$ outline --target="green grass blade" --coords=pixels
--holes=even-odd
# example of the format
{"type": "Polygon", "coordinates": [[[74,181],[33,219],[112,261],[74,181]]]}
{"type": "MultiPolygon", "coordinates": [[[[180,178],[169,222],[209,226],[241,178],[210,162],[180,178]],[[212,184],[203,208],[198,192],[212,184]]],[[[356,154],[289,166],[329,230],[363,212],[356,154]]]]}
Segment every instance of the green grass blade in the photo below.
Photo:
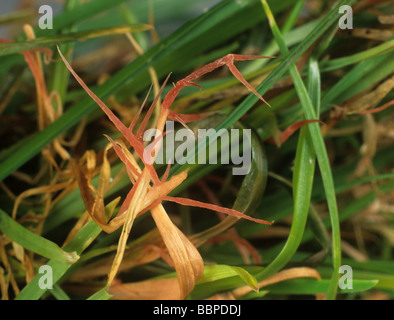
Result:
{"type": "Polygon", "coordinates": [[[132,25],[124,25],[115,27],[99,29],[87,31],[74,32],[66,34],[51,36],[26,41],[7,43],[0,43],[0,56],[2,56],[41,48],[46,47],[51,47],[60,44],[65,43],[72,42],[84,39],[89,39],[97,37],[101,37],[111,35],[145,31],[153,28],[149,25],[143,24],[136,24],[132,25]]]}
{"type": "Polygon", "coordinates": [[[261,272],[255,277],[260,281],[271,276],[282,269],[290,260],[296,251],[302,239],[304,232],[307,219],[311,196],[315,166],[315,154],[308,137],[308,133],[306,128],[302,128],[298,143],[293,178],[293,190],[294,206],[292,223],[290,233],[283,248],[276,258],[261,272]]]}
{"type": "MultiPolygon", "coordinates": [[[[61,61],[60,56],[56,50],[56,56],[58,59],[54,64],[52,68],[51,76],[49,80],[49,92],[56,92],[59,94],[61,106],[57,107],[64,109],[65,100],[70,77],[70,73],[64,63],[61,61]]],[[[73,55],[74,43],[73,42],[69,43],[63,44],[58,45],[61,52],[69,52],[66,58],[69,62],[72,60],[73,55]]],[[[64,12],[69,11],[81,4],[79,0],[68,0],[64,7],[64,12]]],[[[68,28],[66,28],[60,31],[60,33],[65,34],[77,31],[75,26],[71,26],[68,28]]]]}
{"type": "Polygon", "coordinates": [[[322,70],[322,72],[326,72],[339,69],[366,60],[394,51],[394,40],[391,40],[372,48],[356,54],[349,56],[328,61],[321,62],[320,67],[322,70]]]}
{"type": "Polygon", "coordinates": [[[198,281],[198,285],[206,282],[210,282],[222,279],[224,279],[236,276],[241,278],[243,282],[255,291],[259,290],[258,289],[258,283],[255,277],[250,273],[243,268],[239,267],[235,267],[227,265],[214,265],[210,266],[206,266],[204,269],[204,273],[202,277],[202,280],[198,281]]]}
{"type": "MultiPolygon", "coordinates": [[[[283,25],[281,30],[283,35],[287,36],[295,24],[301,11],[304,6],[305,0],[297,1],[283,25]]],[[[268,60],[254,60],[242,71],[246,74],[250,73],[250,70],[254,70],[259,69],[266,64],[268,60]]],[[[278,49],[276,42],[273,40],[269,43],[268,47],[264,49],[261,55],[266,56],[271,56],[275,54],[278,49]]],[[[292,33],[290,39],[294,40],[298,37],[292,33]]],[[[303,34],[308,33],[307,31],[303,34]]]]}
{"type": "Polygon", "coordinates": [[[52,291],[51,289],[51,294],[58,300],[71,300],[69,296],[61,289],[59,285],[55,284],[53,287],[52,291]]]}
{"type": "MultiPolygon", "coordinates": [[[[90,221],[81,229],[71,241],[64,249],[68,251],[76,251],[79,256],[92,242],[96,237],[100,234],[101,230],[94,221],[90,221]]],[[[39,284],[41,274],[37,274],[22,290],[19,294],[15,299],[18,300],[36,300],[41,298],[42,296],[48,289],[40,289],[39,284]]],[[[53,274],[52,273],[53,279],[52,280],[54,285],[58,282],[71,266],[72,265],[59,262],[54,260],[50,260],[47,265],[52,268],[53,274]]]]}
{"type": "Polygon", "coordinates": [[[62,12],[53,19],[53,29],[45,29],[43,30],[37,27],[35,30],[37,37],[53,35],[59,31],[72,26],[73,25],[81,24],[85,21],[95,16],[113,8],[130,0],[114,0],[110,1],[100,0],[96,0],[94,1],[86,2],[71,9],[66,11],[62,12]]]}
{"type": "MultiPolygon", "coordinates": [[[[299,279],[294,279],[265,287],[264,289],[269,291],[272,294],[284,294],[307,295],[322,294],[326,293],[328,289],[330,284],[330,280],[321,280],[299,279]]],[[[365,291],[370,289],[376,286],[378,282],[377,280],[359,280],[355,279],[353,282],[353,289],[340,289],[338,293],[352,293],[365,291]]]]}
{"type": "Polygon", "coordinates": [[[320,115],[321,93],[321,84],[320,69],[318,61],[314,56],[312,56],[309,61],[308,68],[308,83],[307,85],[310,98],[315,110],[316,115],[320,115]]]}
{"type": "Polygon", "coordinates": [[[394,55],[391,51],[387,53],[367,60],[365,60],[358,64],[327,91],[322,97],[322,112],[326,111],[330,108],[332,104],[338,104],[343,102],[361,92],[369,88],[374,83],[380,81],[392,73],[394,66],[394,55]]]}
{"type": "Polygon", "coordinates": [[[7,213],[0,209],[0,231],[10,239],[26,249],[34,252],[49,259],[52,259],[60,263],[69,264],[69,265],[75,263],[79,258],[78,254],[75,251],[69,252],[60,248],[57,244],[40,236],[25,228],[10,217],[7,213]]]}
{"type": "MultiPolygon", "coordinates": [[[[317,157],[324,186],[331,219],[332,229],[332,247],[334,270],[332,277],[331,282],[327,296],[328,299],[333,299],[336,295],[339,277],[338,271],[341,265],[341,250],[340,227],[335,190],[330,164],[322,135],[318,123],[311,123],[308,127],[311,138],[317,157]]],[[[316,114],[310,98],[300,75],[294,63],[290,67],[290,74],[292,78],[304,111],[305,119],[316,119],[316,114]]],[[[287,56],[289,52],[279,30],[276,25],[274,17],[266,1],[262,0],[263,6],[269,20],[272,31],[283,55],[287,56]]]]}
{"type": "Polygon", "coordinates": [[[107,287],[105,287],[95,293],[86,299],[89,300],[107,300],[111,299],[112,295],[111,295],[106,291],[107,289],[107,287]]]}

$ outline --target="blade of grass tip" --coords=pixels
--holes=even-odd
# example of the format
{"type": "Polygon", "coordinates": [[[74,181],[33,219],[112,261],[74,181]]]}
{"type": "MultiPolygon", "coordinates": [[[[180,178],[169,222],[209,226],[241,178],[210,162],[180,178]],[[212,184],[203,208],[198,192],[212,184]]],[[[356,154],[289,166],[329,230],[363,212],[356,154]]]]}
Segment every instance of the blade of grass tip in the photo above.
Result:
{"type": "Polygon", "coordinates": [[[80,258],[76,252],[68,252],[62,249],[55,243],[40,236],[25,228],[10,217],[7,213],[0,209],[0,231],[10,239],[23,247],[44,257],[66,264],[73,264],[80,258]]]}
{"type": "MultiPolygon", "coordinates": [[[[332,244],[333,264],[334,270],[327,295],[327,299],[334,299],[337,292],[339,276],[339,269],[341,265],[341,249],[340,226],[333,179],[326,148],[318,125],[314,123],[308,125],[309,132],[317,157],[324,186],[329,209],[332,228],[332,244]]],[[[306,119],[316,119],[316,114],[307,91],[295,65],[293,63],[290,67],[290,74],[292,78],[303,108],[304,114],[306,119]]],[[[282,36],[276,25],[274,17],[268,5],[265,0],[261,0],[265,12],[268,18],[272,32],[280,48],[283,55],[287,56],[289,53],[282,36]]]]}
{"type": "Polygon", "coordinates": [[[105,287],[93,294],[89,297],[88,296],[87,300],[108,300],[112,298],[112,295],[107,292],[108,286],[105,287]]]}
{"type": "MultiPolygon", "coordinates": [[[[98,236],[102,230],[94,221],[90,221],[81,229],[71,241],[64,249],[68,251],[76,251],[79,256],[94,240],[98,236]]],[[[43,290],[40,286],[40,279],[42,276],[42,274],[37,274],[21,291],[15,298],[15,300],[37,300],[41,298],[44,293],[49,289],[45,287],[43,290]]],[[[69,269],[72,265],[59,262],[52,259],[46,264],[52,271],[52,279],[53,285],[57,284],[58,282],[69,269]]]]}
{"type": "MultiPolygon", "coordinates": [[[[130,24],[138,23],[139,22],[135,13],[125,4],[121,4],[119,7],[119,13],[125,23],[130,24]]],[[[146,51],[149,47],[149,35],[145,33],[136,33],[134,37],[140,48],[142,52],[146,51]]],[[[153,26],[154,25],[154,21],[150,22],[151,21],[147,22],[153,26]]]]}
{"type": "Polygon", "coordinates": [[[220,264],[215,265],[205,266],[203,274],[201,280],[198,281],[199,286],[205,282],[210,282],[218,280],[232,277],[236,276],[241,278],[243,282],[249,286],[253,291],[258,291],[258,283],[252,274],[243,268],[220,264]]]}
{"type": "MultiPolygon", "coordinates": [[[[320,116],[321,96],[321,74],[319,62],[319,58],[326,50],[337,32],[337,26],[334,24],[325,34],[321,39],[316,46],[309,59],[308,66],[308,73],[307,77],[308,83],[307,82],[308,91],[311,101],[315,108],[316,115],[320,116]]],[[[330,248],[330,243],[331,239],[329,237],[326,229],[320,217],[314,207],[311,204],[308,215],[308,220],[309,226],[316,238],[322,246],[324,252],[328,255],[330,248]]]]}

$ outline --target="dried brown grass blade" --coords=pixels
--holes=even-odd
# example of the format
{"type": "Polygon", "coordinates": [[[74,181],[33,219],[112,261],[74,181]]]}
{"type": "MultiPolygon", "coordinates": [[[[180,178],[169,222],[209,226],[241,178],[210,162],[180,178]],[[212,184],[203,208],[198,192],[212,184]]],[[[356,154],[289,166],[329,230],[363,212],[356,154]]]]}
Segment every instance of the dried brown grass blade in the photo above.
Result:
{"type": "Polygon", "coordinates": [[[174,263],[175,268],[178,275],[178,279],[180,291],[180,296],[177,298],[184,299],[187,295],[194,287],[196,281],[201,275],[204,269],[203,260],[195,247],[172,222],[169,218],[161,204],[151,209],[152,217],[153,217],[161,235],[166,246],[174,263]]]}
{"type": "Polygon", "coordinates": [[[14,205],[12,213],[12,218],[16,220],[16,216],[18,208],[20,204],[23,199],[34,195],[41,194],[46,194],[59,191],[65,188],[70,185],[71,181],[68,181],[60,183],[54,185],[44,186],[30,189],[25,191],[20,194],[19,194],[14,203],[14,205]]]}
{"type": "Polygon", "coordinates": [[[241,218],[263,224],[271,225],[274,222],[265,221],[267,220],[258,219],[248,216],[238,211],[231,209],[211,204],[204,203],[199,201],[185,198],[167,196],[162,199],[166,200],[180,204],[184,205],[197,207],[204,208],[209,210],[223,213],[228,215],[233,216],[239,219],[241,218]]]}
{"type": "Polygon", "coordinates": [[[128,208],[125,215],[125,220],[122,231],[119,241],[118,246],[117,253],[115,257],[114,262],[109,273],[107,285],[110,285],[115,277],[123,257],[129,235],[131,231],[131,228],[136,217],[142,206],[142,200],[144,199],[149,183],[149,174],[145,168],[141,175],[138,179],[133,187],[135,190],[135,192],[128,208]]]}
{"type": "Polygon", "coordinates": [[[179,299],[180,291],[177,279],[171,278],[169,279],[161,279],[149,280],[140,282],[132,283],[125,283],[115,284],[110,287],[108,291],[113,297],[114,300],[175,300],[179,299]]]}

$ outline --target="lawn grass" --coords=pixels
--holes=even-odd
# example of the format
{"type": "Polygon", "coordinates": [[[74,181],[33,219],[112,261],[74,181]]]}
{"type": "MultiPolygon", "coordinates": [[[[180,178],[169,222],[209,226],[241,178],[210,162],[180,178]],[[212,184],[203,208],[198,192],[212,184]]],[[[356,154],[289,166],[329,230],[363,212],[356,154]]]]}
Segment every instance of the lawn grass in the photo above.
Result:
{"type": "MultiPolygon", "coordinates": [[[[0,286],[2,299],[27,300],[50,299],[66,300],[81,299],[198,299],[217,298],[246,300],[309,299],[390,299],[394,297],[393,263],[394,229],[393,211],[394,157],[393,101],[394,97],[394,38],[392,17],[394,9],[387,1],[350,0],[335,1],[311,0],[284,1],[242,0],[204,1],[192,8],[180,0],[94,1],[65,0],[61,11],[53,20],[53,29],[41,30],[28,13],[14,12],[0,17],[0,23],[10,25],[8,38],[0,46],[0,116],[2,141],[0,145],[0,286]],[[159,219],[156,211],[148,212],[127,223],[131,230],[116,280],[107,282],[107,275],[120,247],[121,227],[106,233],[93,221],[86,195],[87,190],[104,202],[100,212],[108,220],[120,211],[122,202],[132,187],[130,165],[124,165],[125,150],[115,149],[105,136],[121,140],[121,135],[95,102],[78,83],[58,54],[59,49],[86,84],[127,127],[134,118],[145,98],[150,105],[169,73],[169,81],[162,89],[158,104],[176,88],[174,84],[201,67],[229,54],[261,55],[274,57],[234,63],[242,75],[270,105],[265,104],[233,75],[228,68],[223,67],[194,80],[201,88],[184,88],[172,104],[170,109],[177,113],[206,115],[205,119],[188,123],[190,129],[215,128],[209,138],[217,138],[219,130],[251,129],[251,170],[244,176],[232,175],[232,165],[218,163],[208,164],[174,163],[168,172],[163,164],[153,166],[159,177],[176,178],[187,169],[187,178],[169,194],[221,206],[260,220],[273,221],[272,225],[221,215],[205,209],[163,201],[166,215],[159,219]],[[353,7],[353,29],[340,30],[337,23],[344,16],[338,8],[345,5],[353,7]],[[42,288],[41,265],[52,267],[52,288],[42,288]],[[352,281],[340,286],[347,274],[340,272],[342,266],[352,267],[352,281]],[[163,235],[163,229],[177,236],[179,249],[163,235]],[[49,52],[54,54],[49,64],[40,62],[49,52]],[[197,272],[197,258],[200,254],[204,269],[197,272]],[[84,191],[82,175],[91,183],[84,191]],[[31,23],[31,29],[23,28],[23,23],[31,23]],[[286,128],[294,128],[286,138],[286,128]]],[[[138,119],[147,115],[148,127],[160,126],[160,110],[156,106],[151,115],[145,107],[138,119]]],[[[205,143],[200,141],[195,150],[199,152],[205,143]]],[[[144,160],[137,165],[148,168],[144,160]]]]}

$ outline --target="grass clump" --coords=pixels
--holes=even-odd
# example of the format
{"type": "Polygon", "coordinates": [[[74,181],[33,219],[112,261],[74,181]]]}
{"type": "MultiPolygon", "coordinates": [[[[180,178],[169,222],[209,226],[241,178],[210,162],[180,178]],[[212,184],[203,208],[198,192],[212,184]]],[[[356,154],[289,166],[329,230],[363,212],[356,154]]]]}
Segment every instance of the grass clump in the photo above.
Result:
{"type": "Polygon", "coordinates": [[[1,23],[14,23],[0,45],[0,115],[2,139],[0,157],[0,288],[3,299],[288,299],[296,298],[339,299],[391,299],[393,295],[393,154],[392,112],[394,76],[393,7],[385,1],[311,1],[222,0],[213,5],[208,1],[191,13],[182,1],[168,0],[164,9],[161,1],[90,1],[68,0],[53,21],[53,29],[40,30],[32,12],[18,11],[0,18],[1,23]],[[218,132],[235,129],[250,133],[241,150],[246,155],[246,142],[250,142],[250,170],[243,176],[236,176],[221,152],[229,146],[221,138],[216,162],[193,163],[193,151],[197,159],[208,141],[219,137],[218,132]],[[170,136],[185,130],[190,133],[203,129],[214,129],[187,152],[184,162],[154,163],[158,149],[171,143],[170,136]],[[353,29],[338,29],[338,21],[343,18],[342,6],[352,6],[353,29]],[[50,282],[43,283],[42,265],[50,266],[52,272],[50,282]],[[148,144],[143,137],[147,129],[157,129],[148,144]],[[166,125],[168,119],[177,123],[172,131],[166,125]]]}

